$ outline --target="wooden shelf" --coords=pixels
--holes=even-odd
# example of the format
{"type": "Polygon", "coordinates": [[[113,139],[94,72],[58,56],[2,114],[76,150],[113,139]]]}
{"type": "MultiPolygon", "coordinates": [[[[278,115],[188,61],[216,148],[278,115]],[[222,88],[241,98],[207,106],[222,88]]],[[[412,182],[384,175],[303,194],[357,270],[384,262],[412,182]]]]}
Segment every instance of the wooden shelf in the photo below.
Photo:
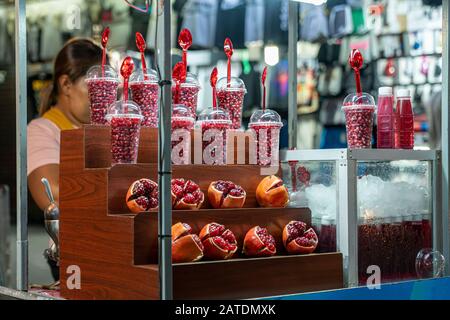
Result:
{"type": "MultiPolygon", "coordinates": [[[[342,270],[335,265],[342,264],[342,256],[336,252],[330,254],[317,254],[298,256],[279,256],[267,258],[237,259],[222,261],[201,262],[178,264],[173,264],[174,294],[174,299],[244,299],[325,290],[342,288],[342,270]]],[[[138,267],[158,273],[158,265],[143,265],[138,267]]]]}
{"type": "MultiPolygon", "coordinates": [[[[159,284],[157,244],[157,212],[128,213],[125,203],[125,195],[130,184],[138,178],[147,177],[156,180],[157,172],[155,150],[154,137],[150,131],[141,136],[140,159],[141,163],[137,165],[116,165],[110,169],[109,129],[101,126],[87,126],[81,129],[61,132],[60,188],[61,294],[66,299],[159,299],[159,284]],[[81,269],[81,290],[71,290],[67,286],[67,266],[76,265],[81,269]]],[[[227,167],[219,166],[191,165],[193,166],[173,166],[173,176],[195,180],[205,193],[210,182],[219,179],[231,180],[243,186],[247,192],[246,208],[234,210],[213,210],[205,202],[205,208],[197,211],[172,211],[173,223],[181,221],[191,225],[195,233],[209,222],[223,223],[235,233],[240,248],[246,232],[255,225],[266,226],[276,239],[279,256],[260,259],[243,258],[239,253],[234,259],[226,261],[203,261],[195,263],[174,265],[174,298],[183,299],[208,298],[212,299],[229,298],[247,298],[339,288],[343,287],[342,257],[339,253],[323,255],[287,256],[281,244],[282,229],[290,220],[300,220],[310,223],[310,209],[286,208],[256,208],[255,187],[261,178],[258,166],[247,165],[227,167]]]]}

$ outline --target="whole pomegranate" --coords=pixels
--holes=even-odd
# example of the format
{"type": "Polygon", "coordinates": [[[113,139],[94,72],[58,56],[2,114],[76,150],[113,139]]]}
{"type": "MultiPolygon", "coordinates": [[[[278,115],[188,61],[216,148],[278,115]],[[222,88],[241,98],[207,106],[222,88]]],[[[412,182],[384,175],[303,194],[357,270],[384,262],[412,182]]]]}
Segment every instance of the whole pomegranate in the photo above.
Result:
{"type": "Polygon", "coordinates": [[[192,234],[192,228],[188,224],[179,222],[172,226],[172,259],[173,263],[193,262],[199,260],[203,258],[203,253],[204,247],[199,238],[196,234],[192,234]]]}
{"type": "Polygon", "coordinates": [[[173,209],[188,209],[195,210],[199,209],[202,205],[204,201],[204,194],[196,183],[191,180],[179,179],[172,179],[171,185],[172,199],[172,205],[173,209]]]}
{"type": "Polygon", "coordinates": [[[204,253],[205,257],[214,260],[222,260],[231,258],[237,250],[237,242],[233,232],[228,229],[223,225],[214,222],[208,224],[203,227],[199,235],[201,241],[204,247],[204,253]]]}
{"type": "Polygon", "coordinates": [[[262,207],[284,207],[288,204],[289,200],[289,196],[288,191],[286,187],[283,182],[283,180],[276,176],[272,175],[264,178],[259,184],[256,190],[256,197],[258,204],[262,207]]]}
{"type": "Polygon", "coordinates": [[[307,225],[303,222],[299,221],[291,221],[284,227],[283,232],[283,243],[288,253],[295,254],[309,254],[314,252],[317,247],[318,243],[318,237],[312,228],[307,229],[307,225]]]}
{"type": "Polygon", "coordinates": [[[219,180],[211,183],[208,189],[208,200],[212,207],[216,209],[221,208],[243,208],[246,198],[246,193],[244,189],[240,186],[230,181],[225,181],[219,180]]]}
{"type": "Polygon", "coordinates": [[[267,229],[259,226],[256,226],[248,231],[244,239],[243,250],[244,255],[254,257],[261,257],[272,256],[276,254],[276,243],[274,237],[269,233],[267,229]]]}
{"type": "Polygon", "coordinates": [[[157,183],[149,179],[143,178],[132,183],[128,190],[126,197],[126,203],[129,209],[134,213],[145,211],[158,208],[158,187],[157,183]]]}

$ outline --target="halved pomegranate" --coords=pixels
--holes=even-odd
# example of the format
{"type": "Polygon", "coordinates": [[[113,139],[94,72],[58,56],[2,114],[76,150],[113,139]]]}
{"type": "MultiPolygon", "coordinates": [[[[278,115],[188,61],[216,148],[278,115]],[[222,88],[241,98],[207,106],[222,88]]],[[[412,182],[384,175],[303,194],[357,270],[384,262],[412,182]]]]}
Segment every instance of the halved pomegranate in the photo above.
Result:
{"type": "Polygon", "coordinates": [[[246,193],[244,189],[240,186],[230,181],[217,180],[211,183],[208,189],[208,198],[209,202],[213,208],[217,209],[222,208],[242,208],[245,202],[246,198],[246,193]]]}
{"type": "Polygon", "coordinates": [[[172,226],[172,259],[173,263],[193,262],[199,260],[203,257],[203,253],[204,247],[199,238],[196,234],[192,234],[192,229],[189,225],[184,223],[179,222],[172,226]]]}
{"type": "Polygon", "coordinates": [[[126,197],[126,203],[129,209],[134,213],[145,211],[158,208],[158,184],[150,179],[143,178],[134,182],[129,188],[126,197]]]}
{"type": "Polygon", "coordinates": [[[297,254],[309,254],[315,251],[317,247],[318,243],[318,237],[312,228],[307,229],[307,225],[303,222],[299,221],[290,221],[285,227],[283,231],[283,243],[288,253],[297,254]]]}
{"type": "Polygon", "coordinates": [[[259,226],[256,226],[248,231],[244,239],[243,249],[243,253],[248,256],[259,257],[272,256],[276,254],[276,245],[274,237],[269,233],[267,229],[259,226]]]}
{"type": "Polygon", "coordinates": [[[257,201],[261,207],[284,207],[288,204],[289,200],[289,196],[288,191],[286,187],[283,182],[283,180],[276,176],[272,175],[264,178],[259,184],[256,190],[256,197],[257,201]]]}
{"type": "Polygon", "coordinates": [[[204,194],[196,183],[191,180],[179,179],[172,179],[171,185],[172,197],[172,203],[173,209],[190,209],[194,210],[199,209],[202,205],[204,201],[204,194]]]}
{"type": "Polygon", "coordinates": [[[208,224],[203,227],[201,231],[199,236],[204,246],[204,254],[206,258],[220,260],[228,259],[232,257],[237,250],[237,242],[233,232],[228,229],[223,225],[214,222],[208,224]]]}

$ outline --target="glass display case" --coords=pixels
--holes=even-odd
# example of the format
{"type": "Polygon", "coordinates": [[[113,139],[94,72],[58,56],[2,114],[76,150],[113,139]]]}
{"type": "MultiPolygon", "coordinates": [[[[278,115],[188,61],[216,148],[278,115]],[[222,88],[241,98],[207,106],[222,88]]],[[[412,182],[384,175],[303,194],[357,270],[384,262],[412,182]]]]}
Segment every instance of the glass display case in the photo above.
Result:
{"type": "Polygon", "coordinates": [[[312,223],[319,236],[318,252],[342,252],[344,256],[344,267],[347,285],[351,287],[365,284],[373,279],[372,275],[378,275],[381,282],[393,282],[428,277],[438,274],[443,270],[424,270],[424,268],[439,268],[443,266],[421,264],[420,257],[421,250],[427,249],[431,252],[437,251],[448,257],[448,245],[442,241],[442,235],[446,227],[443,223],[440,205],[440,153],[435,151],[375,150],[298,150],[282,152],[282,171],[290,193],[290,207],[309,207],[312,214],[312,223]]]}

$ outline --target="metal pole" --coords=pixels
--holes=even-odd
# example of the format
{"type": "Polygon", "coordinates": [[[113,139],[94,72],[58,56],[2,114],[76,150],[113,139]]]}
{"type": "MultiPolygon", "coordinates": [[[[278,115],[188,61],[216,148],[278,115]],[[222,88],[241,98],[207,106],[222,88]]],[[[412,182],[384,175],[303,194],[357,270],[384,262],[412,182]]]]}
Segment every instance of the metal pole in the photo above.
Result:
{"type": "Polygon", "coordinates": [[[288,63],[289,69],[288,74],[289,78],[288,117],[289,144],[289,148],[297,148],[297,122],[298,118],[297,109],[297,45],[298,37],[299,19],[298,14],[299,4],[294,1],[289,1],[289,16],[288,21],[289,25],[288,54],[288,63]]]}
{"type": "Polygon", "coordinates": [[[171,6],[170,1],[165,1],[162,17],[159,20],[158,46],[161,50],[158,56],[158,65],[162,67],[162,102],[159,120],[159,141],[158,156],[159,162],[158,166],[159,198],[158,223],[159,247],[159,266],[160,288],[160,296],[162,300],[169,300],[173,299],[172,287],[171,224],[172,226],[171,179],[171,101],[172,97],[171,88],[171,77],[171,6]]]}
{"type": "Polygon", "coordinates": [[[28,220],[27,195],[27,77],[27,59],[26,36],[26,0],[15,0],[15,53],[16,99],[16,154],[17,210],[17,290],[28,291],[28,231],[27,224],[28,220]]]}
{"type": "Polygon", "coordinates": [[[349,159],[348,151],[343,151],[342,158],[336,162],[337,167],[339,192],[338,205],[339,210],[338,214],[337,237],[337,250],[342,253],[344,266],[344,282],[347,287],[354,287],[358,286],[358,228],[357,195],[356,185],[357,181],[357,164],[356,160],[349,159]]]}
{"type": "MultiPolygon", "coordinates": [[[[442,230],[443,236],[443,241],[446,245],[443,248],[449,248],[449,173],[450,168],[449,147],[449,118],[450,116],[448,108],[449,104],[449,47],[450,40],[449,27],[449,21],[450,11],[449,0],[443,0],[443,7],[443,65],[442,102],[441,106],[442,120],[441,128],[442,161],[442,227],[446,229],[442,230]]],[[[450,275],[450,266],[449,262],[450,258],[448,250],[445,250],[448,252],[442,252],[446,259],[446,275],[450,275]]]]}

